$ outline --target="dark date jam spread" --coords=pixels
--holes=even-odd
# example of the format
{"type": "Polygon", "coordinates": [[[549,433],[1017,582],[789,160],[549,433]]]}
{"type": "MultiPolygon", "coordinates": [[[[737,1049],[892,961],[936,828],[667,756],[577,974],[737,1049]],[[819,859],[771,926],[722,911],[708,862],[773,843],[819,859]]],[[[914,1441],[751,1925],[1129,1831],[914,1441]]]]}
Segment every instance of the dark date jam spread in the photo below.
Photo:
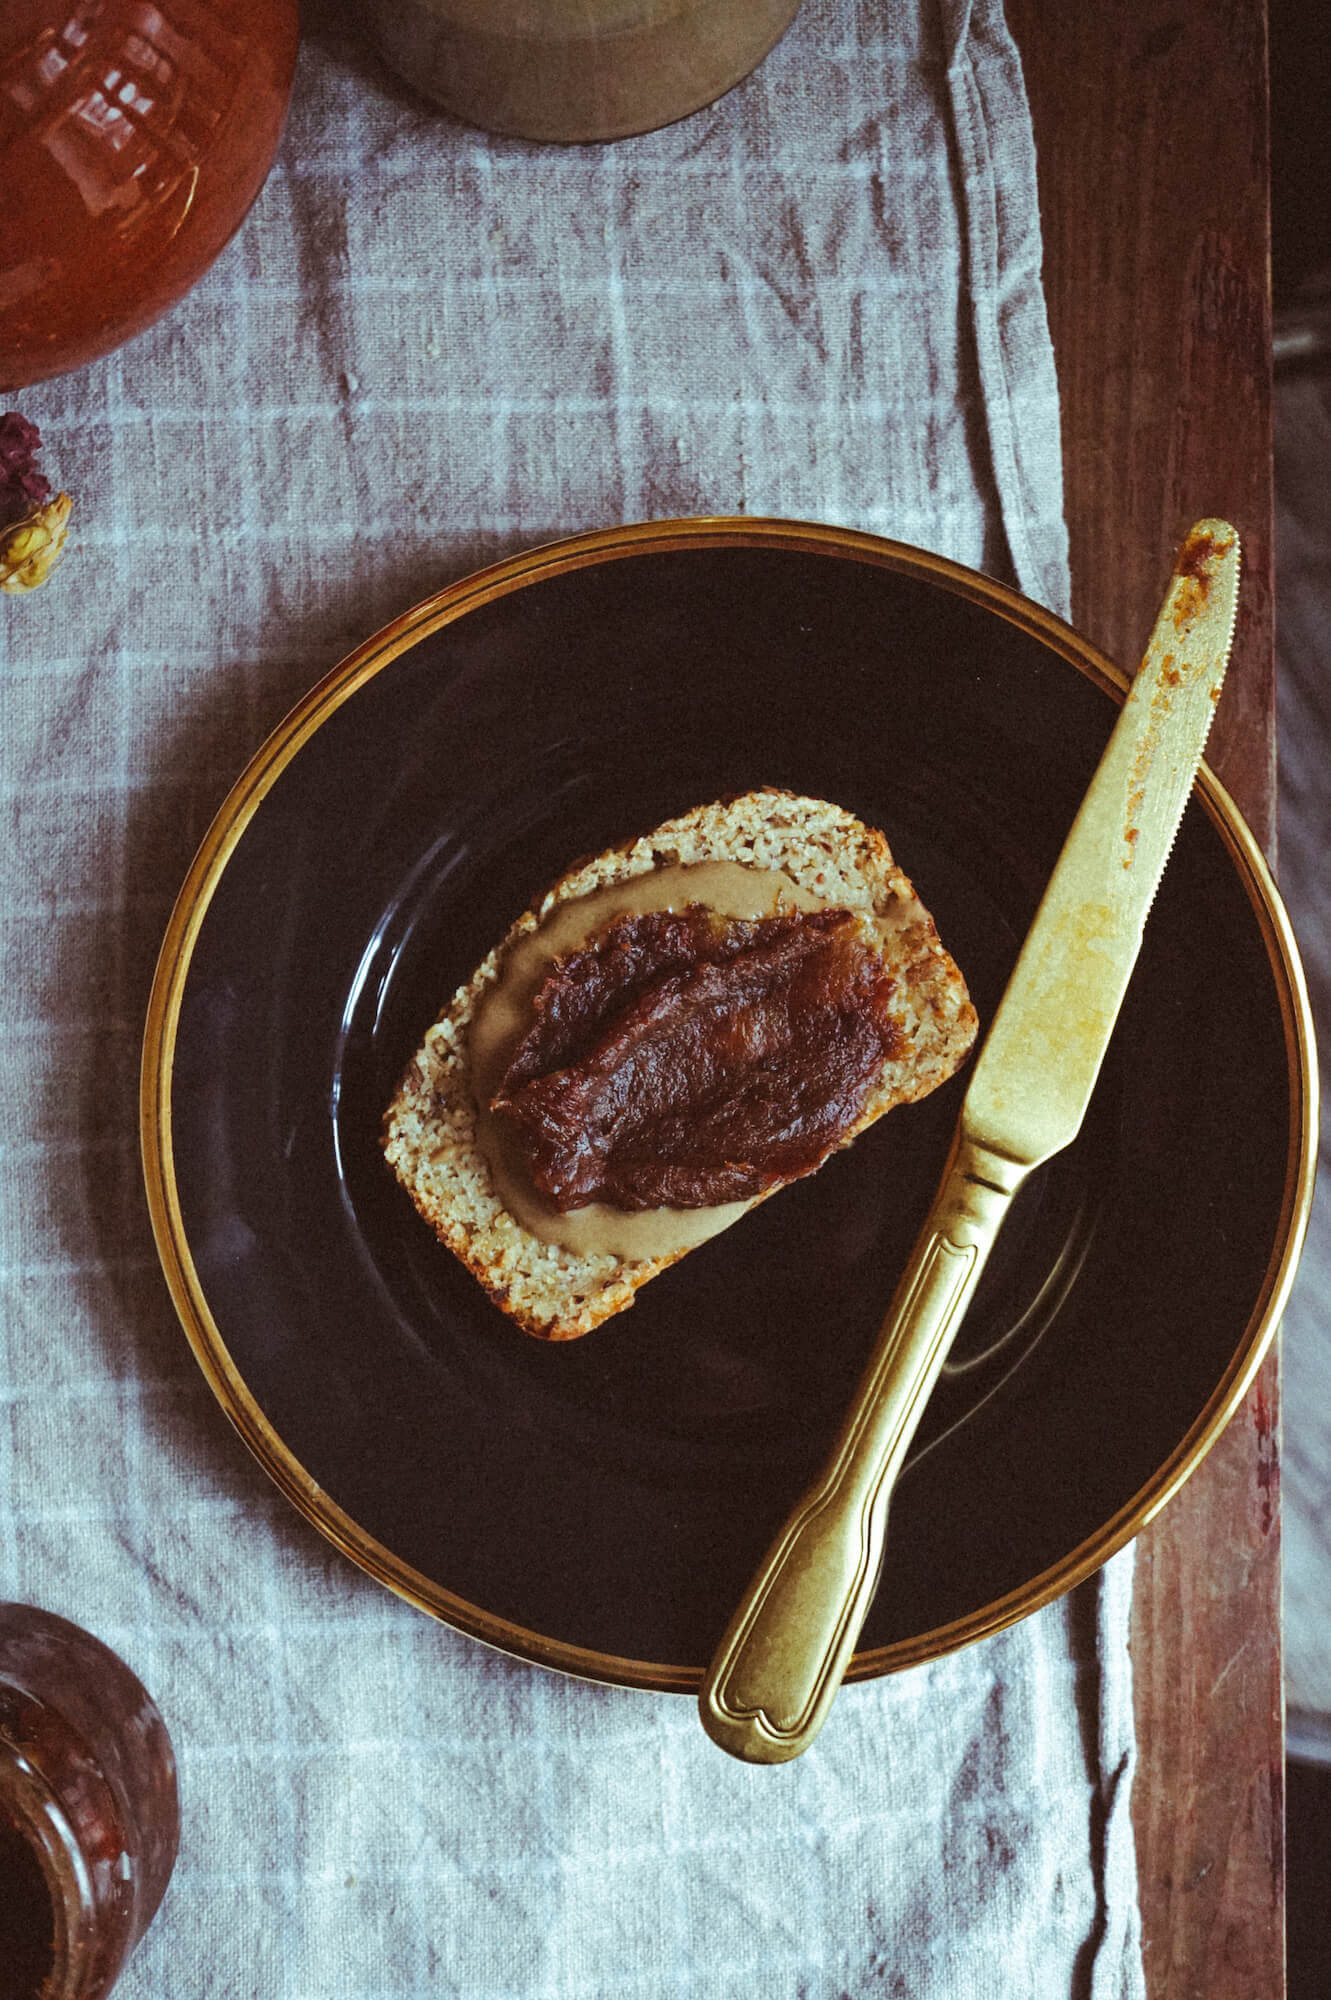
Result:
{"type": "Polygon", "coordinates": [[[534,997],[534,1023],[519,1041],[490,1105],[516,1145],[539,1192],[565,1213],[595,1201],[627,1211],[666,1207],[691,1209],[748,1199],[815,1170],[855,1124],[875,1080],[903,1039],[888,1010],[893,986],[869,922],[844,909],[793,910],[758,919],[727,918],[695,903],[683,909],[623,915],[557,961],[534,997]]]}

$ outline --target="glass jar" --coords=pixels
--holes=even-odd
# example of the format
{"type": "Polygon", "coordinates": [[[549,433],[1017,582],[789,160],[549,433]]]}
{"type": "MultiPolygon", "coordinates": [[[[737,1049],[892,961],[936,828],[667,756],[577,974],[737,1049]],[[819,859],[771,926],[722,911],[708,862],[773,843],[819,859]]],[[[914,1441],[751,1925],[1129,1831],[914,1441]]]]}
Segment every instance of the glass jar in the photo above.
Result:
{"type": "Polygon", "coordinates": [[[299,35],[298,0],[0,0],[0,391],[83,365],[139,332],[194,284],[237,229],[264,182],[276,152],[289,97],[299,35]]]}
{"type": "Polygon", "coordinates": [[[153,1700],[123,1662],[92,1635],[59,1617],[26,1605],[0,1606],[0,1988],[8,2000],[102,2000],[158,1908],[175,1860],[180,1835],[174,1755],[165,1724],[153,1700]]]}

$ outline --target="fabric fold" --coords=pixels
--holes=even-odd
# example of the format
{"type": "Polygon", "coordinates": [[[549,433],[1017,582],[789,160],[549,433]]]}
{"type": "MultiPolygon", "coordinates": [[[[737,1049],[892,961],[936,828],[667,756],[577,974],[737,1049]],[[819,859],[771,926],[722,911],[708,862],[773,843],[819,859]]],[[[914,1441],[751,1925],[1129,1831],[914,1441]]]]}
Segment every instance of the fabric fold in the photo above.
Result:
{"type": "Polygon", "coordinates": [[[1019,58],[999,8],[943,0],[948,26],[948,84],[966,223],[968,296],[994,472],[1013,569],[1022,590],[1066,619],[1070,616],[1067,536],[1063,519],[1061,446],[1056,379],[1041,278],[1042,248],[1034,145],[1019,58]]]}

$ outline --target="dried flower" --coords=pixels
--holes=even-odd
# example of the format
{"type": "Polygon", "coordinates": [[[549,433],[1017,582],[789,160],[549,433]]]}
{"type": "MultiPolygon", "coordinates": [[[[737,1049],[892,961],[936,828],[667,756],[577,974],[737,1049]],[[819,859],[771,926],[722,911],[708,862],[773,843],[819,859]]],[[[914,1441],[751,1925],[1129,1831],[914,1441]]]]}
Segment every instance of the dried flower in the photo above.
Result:
{"type": "Polygon", "coordinates": [[[0,529],[0,590],[9,593],[21,593],[34,589],[46,581],[63,553],[73,501],[68,494],[61,493],[52,501],[38,508],[18,523],[0,529]]]}
{"type": "Polygon", "coordinates": [[[52,501],[50,483],[36,465],[42,441],[37,427],[19,413],[12,411],[0,415],[0,589],[10,594],[30,591],[46,581],[63,553],[72,504],[69,494],[61,493],[52,501]]]}
{"type": "Polygon", "coordinates": [[[38,469],[36,461],[41,445],[40,433],[35,425],[15,411],[0,415],[0,526],[24,519],[50,499],[50,483],[38,469]]]}

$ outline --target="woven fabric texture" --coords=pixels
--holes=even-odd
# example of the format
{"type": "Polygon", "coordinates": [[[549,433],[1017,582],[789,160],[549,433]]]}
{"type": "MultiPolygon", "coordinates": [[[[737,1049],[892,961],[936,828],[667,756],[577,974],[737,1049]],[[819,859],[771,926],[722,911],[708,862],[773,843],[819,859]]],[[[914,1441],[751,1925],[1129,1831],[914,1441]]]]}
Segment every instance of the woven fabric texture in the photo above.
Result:
{"type": "Polygon", "coordinates": [[[419,597],[488,560],[578,529],[661,515],[744,512],[843,522],[943,551],[1067,610],[1057,393],[1042,296],[1034,152],[1019,63],[996,0],[810,0],[761,70],[716,105],[666,131],[610,146],[549,148],[489,137],[438,115],[389,78],[358,33],[358,9],[323,2],[309,19],[280,160],[244,228],[190,297],[147,334],[101,363],[11,399],[43,429],[46,469],[77,498],[69,555],[47,588],[0,610],[0,949],[0,1595],[39,1603],[95,1630],[141,1674],[166,1714],[180,1756],[185,1838],[167,1903],[123,1980],[124,1999],[403,2000],[428,1993],[477,2000],[730,2000],[765,1992],[822,2000],[1138,1995],[1142,1989],[1128,1795],[1134,1758],[1127,1632],[1131,1556],[1024,1624],[933,1666],[845,1690],[814,1753],[776,1772],[736,1766],[703,1740],[689,1701],[573,1683],[505,1659],[415,1613],[352,1568],[286,1507],[232,1436],[187,1350],[158,1272],[136,1158],[138,1045],[158,941],[193,850],[233,777],[294,700],[348,648],[419,597]]]}

